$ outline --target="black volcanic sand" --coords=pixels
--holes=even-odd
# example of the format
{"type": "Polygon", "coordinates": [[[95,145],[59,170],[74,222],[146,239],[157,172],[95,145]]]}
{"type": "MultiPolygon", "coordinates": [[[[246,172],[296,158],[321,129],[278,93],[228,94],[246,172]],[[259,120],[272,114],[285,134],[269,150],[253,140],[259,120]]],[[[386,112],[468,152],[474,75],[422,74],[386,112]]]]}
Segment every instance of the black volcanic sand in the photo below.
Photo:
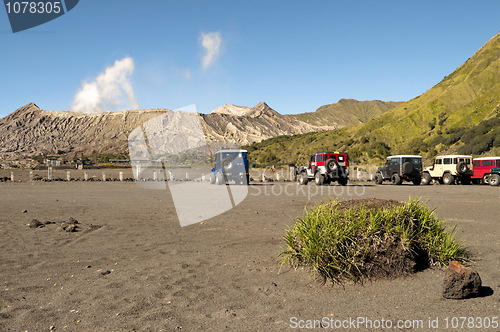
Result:
{"type": "Polygon", "coordinates": [[[488,186],[440,186],[384,185],[316,187],[312,184],[301,188],[293,183],[258,184],[250,186],[248,198],[234,209],[201,223],[180,228],[171,198],[167,191],[142,189],[133,183],[107,182],[28,182],[16,183],[0,182],[0,287],[0,331],[177,331],[286,331],[303,320],[346,320],[364,317],[373,321],[391,320],[394,331],[399,320],[422,320],[424,327],[414,330],[429,331],[428,321],[438,319],[440,330],[446,330],[445,320],[454,317],[499,317],[500,301],[499,239],[500,189],[488,186]],[[443,269],[431,269],[400,279],[375,281],[360,285],[332,286],[319,284],[307,270],[295,270],[279,265],[278,255],[284,244],[282,237],[295,218],[302,215],[305,207],[337,195],[343,200],[365,198],[405,200],[411,197],[420,197],[451,225],[457,224],[457,235],[474,254],[473,267],[478,270],[487,291],[480,297],[464,300],[447,300],[442,297],[443,269]],[[82,224],[81,231],[69,232],[58,230],[54,223],[41,228],[29,228],[30,221],[68,220],[73,218],[82,224]]]}

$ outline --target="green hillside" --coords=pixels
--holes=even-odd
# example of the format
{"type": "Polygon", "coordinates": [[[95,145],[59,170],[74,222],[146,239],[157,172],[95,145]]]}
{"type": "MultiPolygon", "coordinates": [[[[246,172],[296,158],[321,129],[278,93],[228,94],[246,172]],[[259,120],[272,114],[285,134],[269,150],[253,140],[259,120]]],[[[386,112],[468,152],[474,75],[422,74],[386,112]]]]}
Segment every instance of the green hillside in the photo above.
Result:
{"type": "Polygon", "coordinates": [[[461,66],[425,93],[365,123],[337,130],[293,136],[281,136],[249,146],[250,158],[260,164],[287,164],[292,163],[301,164],[305,162],[309,154],[321,150],[339,150],[349,152],[353,162],[369,164],[379,163],[389,154],[419,154],[428,160],[438,154],[451,153],[460,153],[477,155],[500,155],[500,32],[489,41],[461,66]]]}
{"type": "Polygon", "coordinates": [[[335,103],[322,106],[314,112],[310,112],[285,116],[303,121],[316,126],[332,126],[339,128],[355,125],[361,123],[366,122],[388,111],[401,104],[403,102],[384,102],[379,100],[367,101],[360,101],[353,99],[342,99],[335,103]]]}

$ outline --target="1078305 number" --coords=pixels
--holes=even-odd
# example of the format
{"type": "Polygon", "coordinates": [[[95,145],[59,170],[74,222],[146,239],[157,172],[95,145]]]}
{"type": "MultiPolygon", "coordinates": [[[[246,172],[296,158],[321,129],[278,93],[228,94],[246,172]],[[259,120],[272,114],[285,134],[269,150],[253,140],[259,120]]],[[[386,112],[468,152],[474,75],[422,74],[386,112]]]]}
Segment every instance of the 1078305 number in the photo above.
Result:
{"type": "Polygon", "coordinates": [[[498,317],[444,317],[444,326],[446,329],[450,328],[455,329],[459,328],[462,329],[467,328],[472,329],[476,328],[477,329],[498,329],[499,325],[498,317]]]}
{"type": "Polygon", "coordinates": [[[61,3],[60,1],[52,2],[40,2],[34,1],[10,2],[10,1],[5,3],[6,8],[8,14],[28,14],[26,13],[33,14],[59,14],[62,10],[61,3]]]}

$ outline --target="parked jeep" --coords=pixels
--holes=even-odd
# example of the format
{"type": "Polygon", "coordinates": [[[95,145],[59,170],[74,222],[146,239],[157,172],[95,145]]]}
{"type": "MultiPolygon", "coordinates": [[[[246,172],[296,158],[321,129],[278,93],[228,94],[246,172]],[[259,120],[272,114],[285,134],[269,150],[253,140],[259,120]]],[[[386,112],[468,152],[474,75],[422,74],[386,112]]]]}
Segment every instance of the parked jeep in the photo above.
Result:
{"type": "Polygon", "coordinates": [[[500,167],[500,157],[482,157],[473,159],[473,172],[472,179],[473,183],[478,184],[488,184],[489,182],[490,174],[491,170],[495,167],[500,167]]]}
{"type": "Polygon", "coordinates": [[[500,167],[496,167],[492,169],[491,170],[489,176],[488,183],[492,186],[499,186],[500,184],[500,167]]]}
{"type": "Polygon", "coordinates": [[[299,184],[307,185],[310,180],[314,180],[317,185],[329,184],[334,181],[336,181],[341,185],[345,186],[348,182],[349,166],[348,154],[340,152],[318,152],[311,155],[307,167],[303,168],[299,171],[298,178],[299,184]]]}
{"type": "Polygon", "coordinates": [[[211,169],[210,183],[220,185],[225,184],[229,184],[229,182],[233,181],[237,184],[249,184],[249,172],[248,155],[247,150],[229,149],[227,150],[221,150],[216,152],[214,160],[215,166],[211,169]]]}
{"type": "Polygon", "coordinates": [[[422,157],[415,155],[396,155],[387,157],[385,166],[378,169],[375,176],[375,182],[380,185],[384,181],[391,181],[395,185],[400,185],[403,181],[407,181],[411,182],[415,185],[420,185],[422,173],[422,157]]]}
{"type": "Polygon", "coordinates": [[[422,184],[430,184],[434,179],[446,185],[458,183],[465,184],[470,184],[472,175],[473,175],[472,156],[462,155],[445,155],[436,157],[433,165],[424,169],[422,176],[422,184]]]}

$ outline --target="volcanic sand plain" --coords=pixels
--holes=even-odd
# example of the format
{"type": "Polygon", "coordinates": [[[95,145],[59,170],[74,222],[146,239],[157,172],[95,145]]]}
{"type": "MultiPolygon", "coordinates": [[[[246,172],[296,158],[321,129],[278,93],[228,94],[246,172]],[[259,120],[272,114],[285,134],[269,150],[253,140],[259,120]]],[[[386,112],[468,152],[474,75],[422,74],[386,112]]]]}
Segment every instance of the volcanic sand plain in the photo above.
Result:
{"type": "MultiPolygon", "coordinates": [[[[452,317],[498,317],[500,313],[500,255],[499,250],[500,188],[487,186],[452,186],[374,185],[370,182],[340,186],[300,186],[291,182],[256,183],[249,186],[246,199],[231,210],[203,222],[180,228],[173,202],[168,190],[147,190],[132,182],[61,182],[0,182],[0,331],[7,331],[262,331],[283,331],[318,320],[370,320],[375,324],[390,320],[392,329],[369,328],[360,324],[356,330],[403,330],[396,327],[399,321],[414,327],[404,330],[471,330],[446,328],[452,317]],[[464,300],[448,300],[441,297],[445,269],[433,268],[396,280],[376,280],[362,284],[331,285],[319,283],[309,270],[280,266],[279,254],[284,248],[283,234],[310,206],[331,198],[346,199],[375,198],[403,200],[420,197],[451,228],[456,225],[456,235],[473,254],[471,266],[479,272],[484,286],[481,296],[464,300]],[[79,220],[79,232],[62,232],[56,223],[70,218],[79,220]],[[41,228],[28,228],[31,219],[57,222],[41,228]],[[438,319],[438,329],[430,328],[428,323],[438,319]]],[[[355,330],[351,327],[338,330],[355,330]]]]}

